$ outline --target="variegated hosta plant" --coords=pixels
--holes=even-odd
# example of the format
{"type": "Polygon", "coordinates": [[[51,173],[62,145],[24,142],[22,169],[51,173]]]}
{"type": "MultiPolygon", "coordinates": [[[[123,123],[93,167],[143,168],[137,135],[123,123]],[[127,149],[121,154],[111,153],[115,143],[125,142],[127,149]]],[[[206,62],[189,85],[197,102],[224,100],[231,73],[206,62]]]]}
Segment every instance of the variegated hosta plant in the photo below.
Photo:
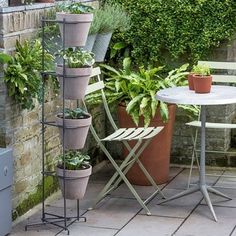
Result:
{"type": "Polygon", "coordinates": [[[163,66],[152,68],[146,69],[141,66],[137,72],[131,70],[131,62],[129,58],[125,58],[123,62],[123,69],[117,70],[110,66],[106,65],[101,65],[105,69],[106,79],[106,93],[109,102],[119,101],[121,103],[125,103],[127,112],[132,118],[136,125],[138,125],[140,117],[143,116],[144,120],[145,128],[149,125],[151,120],[155,115],[158,107],[160,107],[160,111],[163,121],[167,121],[168,117],[168,108],[166,104],[162,102],[156,100],[155,96],[158,91],[165,88],[177,86],[186,85],[186,78],[188,64],[185,64],[180,67],[169,72],[167,76],[163,76],[163,66]]]}
{"type": "Polygon", "coordinates": [[[65,50],[65,53],[62,49],[59,54],[65,59],[65,61],[66,65],[70,68],[77,68],[86,67],[90,67],[95,63],[94,54],[91,52],[86,51],[82,49],[76,47],[74,48],[69,48],[65,50]]]}

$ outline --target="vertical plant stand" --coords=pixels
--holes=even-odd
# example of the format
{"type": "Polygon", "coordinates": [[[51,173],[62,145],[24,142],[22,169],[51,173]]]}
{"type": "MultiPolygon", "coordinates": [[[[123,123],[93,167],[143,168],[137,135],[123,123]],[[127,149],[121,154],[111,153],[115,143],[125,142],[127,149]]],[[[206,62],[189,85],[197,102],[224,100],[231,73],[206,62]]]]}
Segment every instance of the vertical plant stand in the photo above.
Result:
{"type": "MultiPolygon", "coordinates": [[[[56,76],[56,72],[51,72],[45,71],[45,29],[46,23],[53,23],[51,24],[59,23],[63,23],[63,34],[62,49],[65,53],[65,42],[64,40],[66,36],[65,33],[65,24],[74,24],[77,22],[66,22],[64,18],[63,21],[49,20],[42,18],[42,73],[41,71],[42,79],[42,118],[41,122],[42,126],[41,133],[42,131],[42,187],[43,185],[42,192],[42,214],[41,221],[37,223],[29,224],[25,225],[25,232],[31,227],[35,227],[50,224],[60,228],[59,232],[55,234],[57,235],[63,231],[66,231],[69,236],[70,232],[68,227],[77,221],[81,221],[86,222],[86,218],[81,216],[80,215],[79,200],[77,200],[77,214],[74,216],[69,216],[67,213],[67,200],[65,197],[65,179],[66,181],[65,172],[65,162],[64,161],[63,178],[62,176],[64,188],[63,197],[63,211],[61,215],[47,212],[45,201],[46,196],[45,195],[45,179],[48,175],[57,178],[55,171],[48,171],[45,166],[45,130],[46,126],[50,126],[59,127],[54,121],[46,121],[45,116],[45,109],[44,105],[45,99],[45,83],[49,75],[56,76]]],[[[63,119],[62,146],[63,156],[65,160],[65,145],[64,139],[65,135],[65,120],[64,116],[65,106],[65,61],[63,58],[63,80],[62,99],[63,119]]]]}

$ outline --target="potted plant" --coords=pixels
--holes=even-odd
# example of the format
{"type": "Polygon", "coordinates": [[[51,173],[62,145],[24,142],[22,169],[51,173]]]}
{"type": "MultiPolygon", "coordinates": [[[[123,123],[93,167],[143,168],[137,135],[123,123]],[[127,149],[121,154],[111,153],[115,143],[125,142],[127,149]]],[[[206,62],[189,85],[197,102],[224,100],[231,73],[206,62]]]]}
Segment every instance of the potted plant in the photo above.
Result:
{"type": "MultiPolygon", "coordinates": [[[[188,65],[184,65],[181,67],[172,71],[166,76],[162,76],[163,71],[163,67],[147,69],[140,67],[138,71],[132,70],[131,67],[131,62],[129,58],[125,58],[123,62],[123,69],[117,70],[109,65],[101,65],[105,70],[105,83],[106,87],[105,91],[109,103],[117,102],[118,106],[118,120],[121,127],[127,128],[136,126],[164,126],[164,129],[152,140],[147,149],[145,149],[140,158],[145,167],[157,183],[165,183],[168,179],[171,143],[174,123],[175,119],[175,105],[167,105],[156,100],[155,95],[160,89],[180,85],[186,85],[187,83],[185,77],[187,73],[185,71],[188,65]]],[[[134,165],[128,173],[128,178],[133,184],[144,185],[149,185],[150,183],[143,174],[138,165],[134,165]]],[[[93,103],[93,97],[87,99],[89,103],[93,103]]],[[[96,96],[94,102],[99,103],[96,96]]],[[[136,143],[131,143],[129,144],[133,145],[136,143]]]]}
{"type": "MultiPolygon", "coordinates": [[[[83,99],[85,95],[85,92],[89,82],[90,76],[92,72],[92,66],[95,62],[93,53],[85,51],[79,48],[69,48],[64,51],[60,51],[60,53],[63,57],[65,61],[65,71],[64,80],[65,78],[64,85],[64,95],[66,99],[83,99]]],[[[62,95],[63,87],[63,67],[60,63],[60,65],[57,65],[56,70],[57,76],[59,77],[61,93],[62,95]]]]}
{"type": "Polygon", "coordinates": [[[89,33],[85,46],[82,48],[87,51],[92,51],[96,38],[100,28],[101,22],[101,20],[103,19],[99,18],[99,14],[97,13],[101,10],[97,9],[96,10],[95,9],[93,13],[94,15],[93,20],[90,27],[89,33]]]}
{"type": "Polygon", "coordinates": [[[112,34],[115,30],[125,31],[129,29],[130,23],[130,17],[129,17],[121,6],[117,4],[110,4],[106,3],[106,4],[96,11],[96,19],[94,19],[98,22],[99,28],[98,32],[92,51],[94,52],[95,56],[95,61],[98,62],[103,62],[110,42],[112,34]]]}
{"type": "Polygon", "coordinates": [[[193,74],[195,73],[191,72],[187,75],[187,77],[189,89],[190,90],[194,90],[193,74]]]}
{"type": "Polygon", "coordinates": [[[85,5],[79,2],[75,2],[71,3],[67,3],[59,5],[58,9],[62,12],[56,12],[56,20],[59,21],[59,26],[62,39],[63,41],[64,39],[65,46],[84,46],[86,42],[89,31],[90,26],[93,19],[93,12],[92,14],[93,9],[91,6],[85,5]],[[65,20],[65,40],[63,37],[63,20],[65,20]]]}
{"type": "Polygon", "coordinates": [[[64,194],[66,199],[81,199],[84,197],[90,174],[91,176],[92,169],[91,165],[89,163],[90,157],[87,155],[85,155],[78,151],[71,151],[71,150],[66,152],[64,156],[62,155],[59,156],[59,162],[57,166],[57,170],[56,171],[59,178],[59,185],[62,192],[62,194],[64,194]],[[65,177],[65,190],[64,188],[63,177],[65,177]]]}
{"type": "Polygon", "coordinates": [[[66,149],[81,149],[84,147],[90,125],[91,125],[92,118],[90,114],[86,112],[82,109],[81,108],[71,109],[65,108],[64,113],[60,113],[56,116],[56,123],[59,127],[61,140],[63,139],[63,114],[64,114],[64,144],[66,149]]]}
{"type": "Polygon", "coordinates": [[[210,93],[212,82],[212,77],[210,74],[210,69],[208,65],[195,65],[193,68],[193,78],[195,93],[210,93]]]}

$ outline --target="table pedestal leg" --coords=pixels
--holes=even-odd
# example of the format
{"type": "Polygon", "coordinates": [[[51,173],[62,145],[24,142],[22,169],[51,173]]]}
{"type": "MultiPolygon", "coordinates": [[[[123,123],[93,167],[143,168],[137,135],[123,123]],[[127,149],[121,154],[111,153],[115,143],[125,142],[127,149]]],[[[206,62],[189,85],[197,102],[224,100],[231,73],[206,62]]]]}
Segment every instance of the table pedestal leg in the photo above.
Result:
{"type": "Polygon", "coordinates": [[[199,183],[198,185],[184,191],[161,202],[161,204],[178,198],[191,194],[200,190],[213,216],[215,221],[217,221],[217,218],[215,213],[209,196],[208,191],[215,194],[228,199],[231,200],[231,198],[217,190],[211,187],[206,185],[205,172],[205,129],[206,115],[206,111],[205,106],[202,106],[201,109],[201,149],[200,168],[199,183]]]}

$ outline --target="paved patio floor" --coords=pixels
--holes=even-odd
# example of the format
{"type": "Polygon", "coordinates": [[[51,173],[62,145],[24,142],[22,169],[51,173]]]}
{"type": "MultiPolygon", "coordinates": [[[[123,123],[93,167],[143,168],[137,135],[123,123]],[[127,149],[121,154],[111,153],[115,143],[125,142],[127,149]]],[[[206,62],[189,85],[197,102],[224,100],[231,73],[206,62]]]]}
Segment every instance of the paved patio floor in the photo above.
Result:
{"type": "MultiPolygon", "coordinates": [[[[220,189],[234,199],[229,201],[211,194],[210,196],[212,200],[216,214],[218,218],[218,222],[213,221],[212,216],[200,193],[198,192],[194,194],[160,205],[159,204],[161,200],[158,194],[148,205],[152,215],[147,216],[138,203],[130,193],[124,183],[110,195],[103,200],[95,210],[89,211],[87,209],[91,204],[91,202],[103,187],[109,177],[112,173],[111,168],[108,166],[91,177],[85,198],[80,202],[81,214],[87,218],[87,222],[76,222],[69,227],[71,236],[111,236],[115,235],[120,236],[169,236],[173,235],[178,236],[236,236],[236,190],[230,189],[220,189]]],[[[48,225],[30,228],[27,232],[24,229],[25,224],[39,221],[41,216],[40,210],[14,226],[11,235],[14,236],[48,236],[55,235],[60,229],[52,225],[48,225]]],[[[170,177],[169,182],[161,186],[163,192],[167,197],[175,194],[186,188],[188,169],[172,167],[170,173],[170,177]]],[[[208,182],[214,185],[221,184],[225,186],[232,186],[236,187],[236,179],[228,178],[223,177],[229,171],[217,170],[209,170],[214,174],[220,174],[220,177],[209,177],[208,182]]],[[[47,212],[63,214],[63,202],[59,194],[59,197],[47,205],[47,212]]],[[[140,193],[143,198],[154,189],[151,187],[144,187],[136,186],[137,189],[140,193]]],[[[68,214],[76,214],[76,201],[68,201],[68,214]]],[[[197,171],[195,171],[193,181],[197,181],[197,171]]],[[[58,235],[66,235],[65,230],[58,235]]]]}

